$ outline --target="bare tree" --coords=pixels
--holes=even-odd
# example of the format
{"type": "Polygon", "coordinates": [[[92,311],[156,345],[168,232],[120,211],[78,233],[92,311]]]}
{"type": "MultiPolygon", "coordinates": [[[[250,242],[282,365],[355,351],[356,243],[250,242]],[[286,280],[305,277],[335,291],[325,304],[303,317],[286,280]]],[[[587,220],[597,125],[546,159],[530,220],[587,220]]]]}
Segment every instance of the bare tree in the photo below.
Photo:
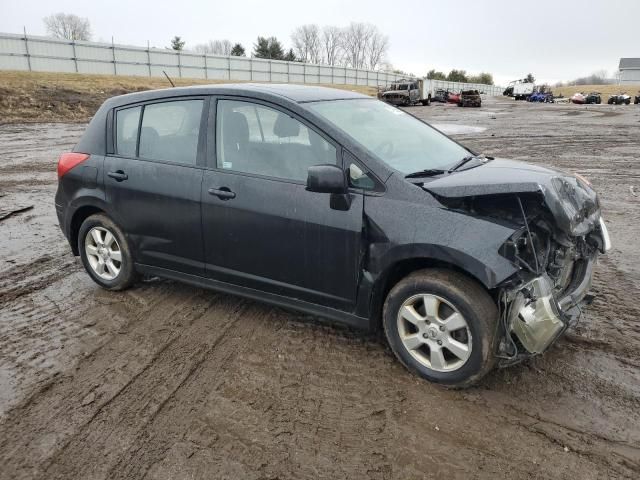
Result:
{"type": "Polygon", "coordinates": [[[349,26],[345,28],[344,33],[343,45],[345,52],[345,63],[349,66],[355,68],[366,68],[367,64],[367,50],[372,36],[378,31],[376,27],[370,24],[358,22],[352,22],[349,26]]]}
{"type": "Polygon", "coordinates": [[[320,30],[318,26],[314,24],[306,24],[295,29],[291,36],[293,47],[299,60],[304,62],[319,63],[322,61],[322,46],[320,36],[320,30]]]}
{"type": "Polygon", "coordinates": [[[380,32],[376,27],[373,27],[373,31],[370,37],[367,45],[365,49],[366,63],[369,69],[374,70],[380,68],[386,56],[389,44],[388,37],[380,32]]]}
{"type": "Polygon", "coordinates": [[[321,29],[315,24],[304,25],[295,29],[291,36],[294,48],[298,59],[303,62],[322,63],[332,65],[347,66],[360,69],[370,68],[375,70],[382,68],[387,64],[386,57],[389,46],[389,39],[374,25],[367,23],[353,22],[344,28],[328,25],[321,29]]]}
{"type": "Polygon", "coordinates": [[[229,56],[233,48],[232,43],[228,40],[224,39],[222,40],[211,40],[206,43],[195,45],[194,50],[199,53],[216,55],[229,56]]]}
{"type": "Polygon", "coordinates": [[[321,43],[324,62],[329,65],[337,65],[341,63],[343,55],[343,40],[344,36],[343,32],[339,27],[333,26],[325,26],[322,30],[321,43]]]}
{"type": "Polygon", "coordinates": [[[91,33],[90,24],[88,19],[79,17],[73,14],[58,13],[43,18],[46,29],[49,34],[55,38],[71,40],[91,40],[91,33]]]}

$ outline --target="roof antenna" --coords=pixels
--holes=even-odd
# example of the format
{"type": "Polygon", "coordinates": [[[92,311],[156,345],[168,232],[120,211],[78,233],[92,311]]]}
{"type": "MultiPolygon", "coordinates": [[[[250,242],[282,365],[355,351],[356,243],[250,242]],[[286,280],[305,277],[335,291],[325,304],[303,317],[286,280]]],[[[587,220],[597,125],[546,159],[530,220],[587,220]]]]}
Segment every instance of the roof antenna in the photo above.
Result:
{"type": "Polygon", "coordinates": [[[175,85],[173,81],[171,79],[166,72],[166,71],[163,70],[163,73],[172,86],[173,87],[175,87],[175,85]]]}

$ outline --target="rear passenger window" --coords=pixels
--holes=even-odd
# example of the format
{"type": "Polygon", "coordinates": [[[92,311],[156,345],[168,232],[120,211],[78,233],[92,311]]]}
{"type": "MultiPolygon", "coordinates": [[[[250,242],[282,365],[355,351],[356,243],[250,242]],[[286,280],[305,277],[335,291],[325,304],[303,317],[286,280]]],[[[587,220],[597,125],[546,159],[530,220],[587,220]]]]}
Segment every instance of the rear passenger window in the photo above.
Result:
{"type": "Polygon", "coordinates": [[[226,169],[292,180],[306,181],[309,166],[320,164],[336,164],[336,148],[317,133],[286,113],[263,105],[242,101],[218,100],[216,125],[217,131],[217,168],[226,169]]]}
{"type": "Polygon", "coordinates": [[[196,163],[198,140],[202,110],[204,100],[182,100],[145,105],[144,109],[140,135],[139,158],[166,161],[195,165],[196,163]]]}
{"type": "Polygon", "coordinates": [[[141,107],[136,107],[118,110],[116,113],[116,151],[119,155],[131,157],[135,157],[136,153],[137,136],[141,107]]]}

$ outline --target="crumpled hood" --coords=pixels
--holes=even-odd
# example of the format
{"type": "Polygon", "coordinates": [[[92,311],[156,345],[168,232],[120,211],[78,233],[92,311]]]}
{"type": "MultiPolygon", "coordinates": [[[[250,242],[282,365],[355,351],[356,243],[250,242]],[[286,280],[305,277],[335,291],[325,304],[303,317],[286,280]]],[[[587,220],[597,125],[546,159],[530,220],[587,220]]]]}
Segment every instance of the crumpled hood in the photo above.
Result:
{"type": "Polygon", "coordinates": [[[517,161],[502,159],[495,159],[481,166],[458,172],[439,178],[424,182],[423,188],[437,197],[456,198],[475,196],[528,193],[538,193],[543,195],[545,204],[553,215],[558,227],[571,236],[580,236],[592,231],[600,218],[600,208],[597,194],[589,185],[570,174],[553,169],[517,161]]]}

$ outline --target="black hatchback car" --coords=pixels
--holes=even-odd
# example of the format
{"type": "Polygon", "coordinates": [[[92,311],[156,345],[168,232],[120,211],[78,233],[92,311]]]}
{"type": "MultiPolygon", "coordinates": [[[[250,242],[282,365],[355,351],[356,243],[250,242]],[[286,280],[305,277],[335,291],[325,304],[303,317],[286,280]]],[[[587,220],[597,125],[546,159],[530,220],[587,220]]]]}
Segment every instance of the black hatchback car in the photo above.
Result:
{"type": "Polygon", "coordinates": [[[544,352],[569,326],[587,300],[595,260],[610,244],[596,193],[584,178],[550,169],[476,154],[420,120],[395,107],[357,93],[318,87],[246,84],[166,89],[120,96],[104,102],[73,151],[62,155],[58,164],[59,185],[55,200],[60,226],[94,282],[109,290],[129,288],[140,274],[170,278],[287,307],[362,328],[383,330],[394,353],[407,368],[434,382],[463,388],[476,382],[497,363],[509,364],[544,352]]]}

